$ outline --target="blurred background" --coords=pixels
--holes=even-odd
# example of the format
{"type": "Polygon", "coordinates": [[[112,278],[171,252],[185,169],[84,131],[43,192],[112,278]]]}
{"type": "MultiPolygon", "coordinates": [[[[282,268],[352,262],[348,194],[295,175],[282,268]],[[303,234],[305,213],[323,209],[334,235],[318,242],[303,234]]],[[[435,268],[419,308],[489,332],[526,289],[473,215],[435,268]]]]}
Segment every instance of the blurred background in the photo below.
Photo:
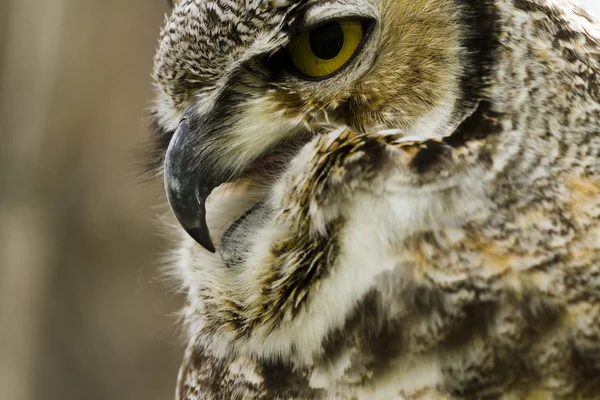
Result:
{"type": "Polygon", "coordinates": [[[167,247],[159,235],[155,216],[165,211],[160,184],[143,184],[139,178],[138,156],[148,135],[146,115],[153,93],[150,76],[155,45],[168,7],[167,0],[0,0],[0,400],[103,400],[110,399],[147,400],[172,399],[181,355],[181,334],[174,315],[181,303],[164,279],[160,260],[167,247]]]}
{"type": "MultiPolygon", "coordinates": [[[[150,77],[154,47],[167,8],[165,0],[0,0],[0,399],[5,400],[104,400],[109,399],[152,400],[172,399],[181,351],[181,337],[174,315],[183,300],[169,289],[169,282],[164,279],[160,260],[168,247],[157,232],[156,216],[165,212],[160,183],[142,184],[139,178],[138,154],[148,134],[145,117],[152,95],[150,77]]],[[[600,0],[583,0],[588,8],[600,16],[600,0]]]]}

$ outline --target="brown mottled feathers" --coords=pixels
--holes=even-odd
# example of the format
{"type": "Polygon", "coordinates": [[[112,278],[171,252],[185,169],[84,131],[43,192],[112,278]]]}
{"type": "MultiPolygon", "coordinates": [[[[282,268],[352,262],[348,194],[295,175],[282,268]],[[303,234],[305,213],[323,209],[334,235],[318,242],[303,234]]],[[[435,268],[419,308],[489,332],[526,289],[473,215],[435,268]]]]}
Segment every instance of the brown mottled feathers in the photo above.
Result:
{"type": "Polygon", "coordinates": [[[220,254],[209,254],[183,234],[174,262],[189,300],[183,312],[189,342],[178,383],[177,400],[258,399],[600,399],[600,22],[571,0],[334,0],[330,2],[279,0],[181,0],[163,32],[156,59],[158,155],[186,111],[210,115],[203,121],[213,134],[193,143],[201,154],[214,152],[222,163],[246,162],[249,153],[262,155],[247,162],[253,165],[282,156],[283,164],[218,188],[207,203],[208,226],[220,254]],[[334,16],[365,12],[376,24],[369,42],[346,69],[327,80],[305,80],[272,64],[303,22],[332,11],[334,16]],[[294,151],[282,151],[272,137],[280,135],[294,151]],[[232,254],[237,263],[226,263],[222,254],[232,254]],[[299,146],[291,139],[305,134],[299,146]],[[262,145],[270,149],[263,159],[262,145]]]}
{"type": "MultiPolygon", "coordinates": [[[[475,215],[471,222],[462,226],[413,234],[397,246],[396,269],[379,275],[373,289],[361,297],[342,329],[332,332],[323,346],[324,352],[310,368],[294,368],[284,363],[261,363],[246,358],[216,359],[201,345],[189,348],[180,388],[183,399],[252,398],[260,399],[283,398],[315,399],[324,398],[352,398],[352,387],[394,371],[399,359],[409,363],[429,362],[433,356],[439,364],[443,378],[438,387],[398,393],[408,399],[483,398],[595,398],[600,391],[600,228],[600,180],[567,174],[552,180],[552,190],[541,184],[540,189],[566,194],[549,200],[525,199],[504,204],[499,198],[497,216],[475,215]],[[329,395],[309,387],[309,372],[335,362],[341,352],[349,352],[356,357],[339,379],[350,384],[329,395]],[[386,311],[389,304],[397,304],[394,312],[386,311]]],[[[417,160],[433,147],[449,166],[466,157],[467,149],[449,150],[445,144],[434,141],[423,143],[399,142],[396,135],[358,135],[343,130],[338,136],[321,138],[314,143],[311,171],[294,183],[283,200],[286,206],[279,218],[291,219],[298,235],[272,244],[272,265],[264,265],[265,271],[275,272],[261,283],[268,308],[249,307],[234,318],[215,304],[207,307],[207,320],[222,329],[233,320],[241,324],[230,328],[242,335],[255,327],[281,323],[280,319],[304,306],[312,287],[304,283],[334,272],[325,267],[333,265],[330,247],[339,248],[336,236],[342,228],[343,216],[333,218],[319,249],[305,239],[311,219],[306,213],[313,203],[325,208],[355,191],[369,190],[372,177],[388,168],[402,166],[408,183],[420,185],[417,160]],[[275,267],[298,255],[298,270],[279,277],[275,267]],[[310,263],[318,256],[314,251],[324,251],[323,265],[310,263]],[[296,210],[300,214],[290,215],[288,210],[296,210]]]]}

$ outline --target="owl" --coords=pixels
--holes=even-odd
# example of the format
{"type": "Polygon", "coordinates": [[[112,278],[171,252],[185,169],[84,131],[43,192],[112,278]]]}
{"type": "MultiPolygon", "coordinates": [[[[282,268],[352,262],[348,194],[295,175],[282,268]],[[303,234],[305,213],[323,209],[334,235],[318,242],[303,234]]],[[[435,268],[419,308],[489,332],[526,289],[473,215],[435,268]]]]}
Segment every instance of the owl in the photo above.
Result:
{"type": "Polygon", "coordinates": [[[176,3],[160,35],[153,73],[157,95],[152,114],[154,125],[152,167],[163,180],[174,219],[170,232],[178,243],[171,262],[187,298],[182,317],[187,345],[177,385],[177,400],[260,399],[386,400],[407,399],[600,399],[600,22],[572,0],[182,0],[176,3]]]}

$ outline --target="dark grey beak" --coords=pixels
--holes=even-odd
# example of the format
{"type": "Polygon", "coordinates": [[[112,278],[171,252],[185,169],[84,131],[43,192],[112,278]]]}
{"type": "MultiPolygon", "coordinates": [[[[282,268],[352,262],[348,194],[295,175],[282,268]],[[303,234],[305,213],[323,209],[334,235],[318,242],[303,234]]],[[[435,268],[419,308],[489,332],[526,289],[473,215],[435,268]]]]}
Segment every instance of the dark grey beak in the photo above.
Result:
{"type": "Polygon", "coordinates": [[[256,138],[257,143],[247,148],[241,145],[232,132],[236,132],[235,121],[236,115],[228,114],[228,108],[217,104],[213,108],[219,112],[198,113],[193,108],[186,112],[172,137],[165,156],[164,171],[165,189],[170,206],[179,223],[191,237],[206,249],[214,253],[215,249],[206,222],[206,200],[215,188],[238,177],[258,159],[276,150],[292,153],[291,149],[297,148],[299,143],[305,143],[310,136],[308,132],[297,129],[288,130],[278,135],[266,135],[237,127],[237,131],[256,138]]]}
{"type": "Polygon", "coordinates": [[[198,168],[194,168],[197,148],[195,139],[191,134],[190,123],[187,116],[183,118],[172,138],[165,157],[164,171],[165,189],[170,206],[175,216],[180,224],[190,236],[206,249],[211,252],[215,253],[215,247],[211,240],[206,221],[206,214],[205,203],[212,190],[228,179],[222,179],[212,176],[203,176],[198,168]]]}

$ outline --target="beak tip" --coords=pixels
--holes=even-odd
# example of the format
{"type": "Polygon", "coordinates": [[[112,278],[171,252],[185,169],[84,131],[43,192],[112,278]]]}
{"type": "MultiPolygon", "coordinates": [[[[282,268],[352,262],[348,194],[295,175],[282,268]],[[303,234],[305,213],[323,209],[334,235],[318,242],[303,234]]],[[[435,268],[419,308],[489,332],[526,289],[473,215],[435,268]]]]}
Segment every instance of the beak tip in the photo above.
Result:
{"type": "Polygon", "coordinates": [[[196,227],[194,228],[186,229],[186,232],[198,243],[204,248],[210,252],[215,254],[216,249],[210,237],[208,229],[204,229],[200,227],[196,227]]]}

